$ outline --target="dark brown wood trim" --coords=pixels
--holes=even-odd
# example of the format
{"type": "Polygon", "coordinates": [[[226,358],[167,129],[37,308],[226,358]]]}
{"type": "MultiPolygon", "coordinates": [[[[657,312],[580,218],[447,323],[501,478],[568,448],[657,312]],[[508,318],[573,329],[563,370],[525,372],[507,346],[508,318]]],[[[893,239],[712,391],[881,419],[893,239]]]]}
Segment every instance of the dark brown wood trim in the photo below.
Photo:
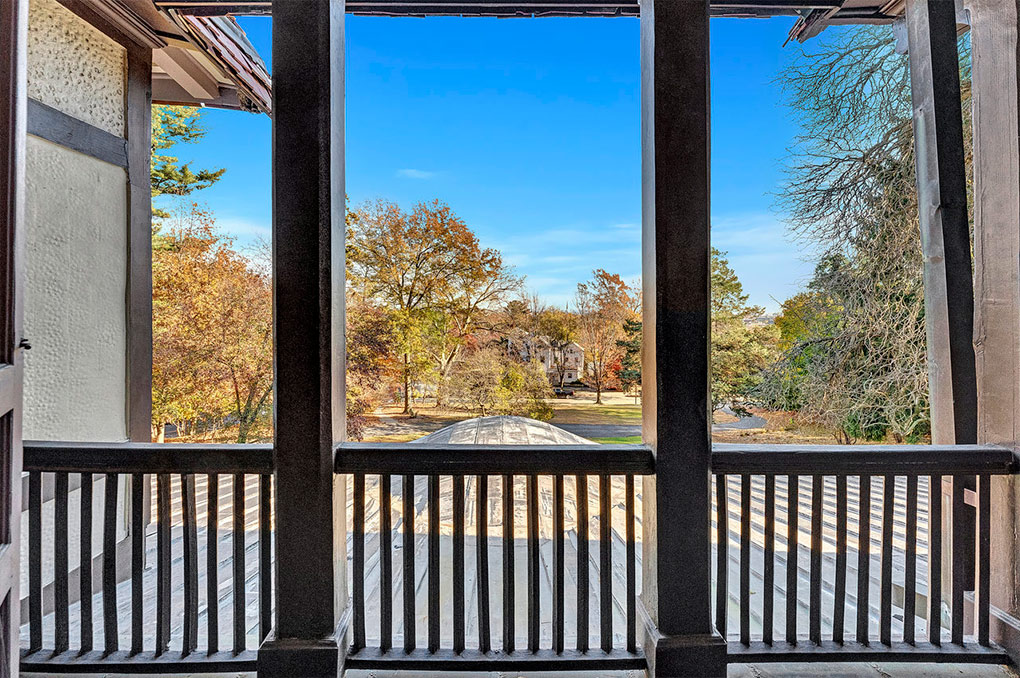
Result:
{"type": "Polygon", "coordinates": [[[368,443],[344,443],[336,447],[335,467],[336,473],[429,474],[445,475],[508,474],[634,474],[645,475],[654,473],[654,459],[650,448],[640,445],[445,445],[368,443]]]}
{"type": "Polygon", "coordinates": [[[151,442],[152,380],[152,319],[151,182],[150,169],[151,147],[152,51],[144,47],[133,47],[128,50],[126,105],[126,117],[129,193],[127,236],[128,284],[126,304],[127,322],[127,414],[129,439],[136,442],[151,442]]]}
{"type": "Polygon", "coordinates": [[[123,168],[128,168],[127,142],[125,139],[76,118],[48,105],[33,99],[28,100],[28,133],[66,148],[123,168]]]}
{"type": "Polygon", "coordinates": [[[116,473],[234,473],[269,474],[274,473],[272,445],[267,444],[240,445],[155,443],[99,443],[77,442],[24,441],[25,471],[116,473]]]}
{"type": "Polygon", "coordinates": [[[56,0],[63,6],[125,48],[142,47],[150,50],[164,47],[168,44],[147,23],[120,0],[56,0]]]}
{"type": "Polygon", "coordinates": [[[712,469],[714,473],[737,474],[800,474],[849,475],[872,474],[928,475],[935,474],[1012,474],[1020,468],[1013,449],[994,445],[879,445],[841,446],[781,445],[751,445],[728,443],[714,443],[712,449],[712,469]]]}
{"type": "Polygon", "coordinates": [[[102,650],[81,654],[74,650],[55,656],[48,649],[34,653],[22,652],[20,666],[23,672],[38,672],[45,675],[54,674],[119,673],[142,674],[238,673],[253,672],[256,668],[256,652],[248,651],[237,654],[230,652],[220,652],[210,655],[199,653],[183,654],[179,651],[169,651],[157,655],[148,651],[133,655],[126,651],[119,651],[107,655],[102,650]]]}
{"type": "Polygon", "coordinates": [[[441,649],[433,653],[421,647],[407,654],[402,648],[386,651],[371,648],[367,648],[347,656],[346,667],[353,669],[414,670],[419,671],[462,671],[479,672],[502,671],[546,671],[550,672],[575,671],[642,670],[646,668],[646,659],[640,652],[632,653],[622,650],[605,651],[593,650],[586,652],[567,650],[558,653],[550,649],[542,649],[535,652],[515,652],[511,654],[496,651],[484,653],[472,648],[457,653],[450,649],[441,649]]]}
{"type": "Polygon", "coordinates": [[[745,646],[735,641],[728,644],[728,659],[730,663],[793,662],[879,662],[1011,664],[1010,660],[1005,651],[997,647],[982,647],[975,642],[959,645],[944,643],[940,646],[920,642],[915,645],[901,643],[864,645],[856,642],[837,643],[832,641],[824,641],[820,644],[801,642],[795,644],[777,642],[770,646],[758,641],[745,646]]]}
{"type": "MultiPolygon", "coordinates": [[[[296,663],[280,674],[268,663],[266,675],[317,675],[322,668],[316,654],[323,638],[333,636],[340,620],[341,601],[346,601],[344,487],[333,475],[333,447],[345,438],[344,357],[344,118],[344,20],[342,0],[324,0],[312,3],[277,3],[273,24],[273,247],[275,396],[276,514],[277,536],[276,637],[282,640],[269,655],[293,652],[296,663]],[[298,640],[304,649],[292,649],[298,640]]],[[[336,675],[338,651],[334,646],[330,675],[336,675]]]]}

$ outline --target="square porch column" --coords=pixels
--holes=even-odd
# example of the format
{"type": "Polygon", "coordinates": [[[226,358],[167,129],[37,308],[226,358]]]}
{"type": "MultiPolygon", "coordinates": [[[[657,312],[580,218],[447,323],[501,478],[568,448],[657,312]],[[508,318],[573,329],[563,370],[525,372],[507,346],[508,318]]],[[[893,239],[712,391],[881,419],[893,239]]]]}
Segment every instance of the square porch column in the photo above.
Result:
{"type": "Polygon", "coordinates": [[[333,473],[333,447],[345,434],[344,359],[344,34],[344,0],[274,1],[273,14],[273,264],[275,389],[274,396],[274,429],[276,546],[275,591],[276,616],[272,636],[260,648],[258,663],[260,677],[313,678],[336,676],[344,663],[348,602],[345,567],[345,483],[333,473]]]}
{"type": "Polygon", "coordinates": [[[726,645],[711,621],[710,462],[711,458],[710,351],[710,173],[709,6],[707,0],[641,0],[642,175],[643,381],[643,436],[655,453],[656,474],[643,480],[643,587],[641,598],[645,616],[645,650],[652,676],[724,676],[726,672],[726,645]]]}

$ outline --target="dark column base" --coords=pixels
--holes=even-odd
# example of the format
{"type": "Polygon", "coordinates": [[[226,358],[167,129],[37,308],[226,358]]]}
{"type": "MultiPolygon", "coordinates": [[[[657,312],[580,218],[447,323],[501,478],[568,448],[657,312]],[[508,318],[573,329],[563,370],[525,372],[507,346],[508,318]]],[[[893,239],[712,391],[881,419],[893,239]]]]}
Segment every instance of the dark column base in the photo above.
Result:
{"type": "Polygon", "coordinates": [[[727,674],[727,644],[724,638],[717,634],[670,636],[664,636],[646,619],[644,649],[648,665],[648,678],[724,678],[727,674]]]}
{"type": "Polygon", "coordinates": [[[262,643],[258,653],[257,666],[257,674],[259,678],[339,678],[343,674],[346,652],[346,644],[333,638],[319,640],[283,639],[278,640],[271,637],[262,643]]]}

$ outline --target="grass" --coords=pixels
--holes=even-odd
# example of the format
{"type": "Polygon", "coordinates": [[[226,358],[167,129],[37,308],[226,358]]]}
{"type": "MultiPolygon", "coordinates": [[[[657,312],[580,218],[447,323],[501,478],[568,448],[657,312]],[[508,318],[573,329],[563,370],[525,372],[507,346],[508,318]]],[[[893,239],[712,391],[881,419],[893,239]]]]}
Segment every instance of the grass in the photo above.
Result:
{"type": "Polygon", "coordinates": [[[592,441],[603,444],[640,444],[642,440],[641,436],[624,436],[620,437],[597,437],[591,438],[592,441]]]}
{"type": "Polygon", "coordinates": [[[554,401],[550,403],[555,414],[549,423],[554,425],[571,424],[628,424],[639,425],[641,421],[641,405],[595,405],[595,403],[554,401]]]}

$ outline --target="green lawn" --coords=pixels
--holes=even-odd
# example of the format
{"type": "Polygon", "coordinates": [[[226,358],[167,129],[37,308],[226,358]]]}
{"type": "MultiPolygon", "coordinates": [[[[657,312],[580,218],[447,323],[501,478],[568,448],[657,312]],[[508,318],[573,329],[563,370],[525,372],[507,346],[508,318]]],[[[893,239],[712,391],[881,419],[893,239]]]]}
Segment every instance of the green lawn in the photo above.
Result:
{"type": "Polygon", "coordinates": [[[597,405],[590,403],[555,401],[550,403],[554,411],[554,417],[548,422],[554,425],[571,424],[641,424],[641,405],[597,405]]]}
{"type": "Polygon", "coordinates": [[[641,436],[626,436],[622,437],[601,437],[591,438],[592,441],[603,444],[640,444],[642,441],[641,436]]]}

